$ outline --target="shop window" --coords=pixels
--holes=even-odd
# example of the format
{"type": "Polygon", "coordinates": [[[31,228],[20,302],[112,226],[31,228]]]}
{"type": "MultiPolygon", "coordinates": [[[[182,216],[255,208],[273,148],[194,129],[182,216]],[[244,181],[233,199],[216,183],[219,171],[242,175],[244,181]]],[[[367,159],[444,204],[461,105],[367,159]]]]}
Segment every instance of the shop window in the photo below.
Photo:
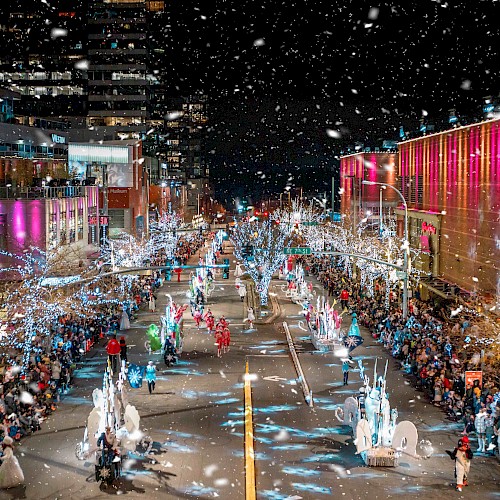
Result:
{"type": "Polygon", "coordinates": [[[112,228],[124,228],[125,226],[125,211],[122,209],[109,209],[109,227],[112,228]]]}

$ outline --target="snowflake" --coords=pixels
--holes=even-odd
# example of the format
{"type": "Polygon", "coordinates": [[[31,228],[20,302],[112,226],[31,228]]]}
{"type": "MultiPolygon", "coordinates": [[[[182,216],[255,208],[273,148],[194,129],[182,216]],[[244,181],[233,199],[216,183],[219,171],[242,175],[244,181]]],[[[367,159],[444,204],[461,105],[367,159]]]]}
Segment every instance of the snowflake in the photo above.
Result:
{"type": "Polygon", "coordinates": [[[139,367],[135,369],[129,369],[128,375],[129,381],[132,386],[141,384],[142,380],[142,375],[139,367]]]}
{"type": "Polygon", "coordinates": [[[362,343],[362,339],[360,337],[356,336],[348,336],[347,338],[346,336],[345,343],[346,347],[352,347],[352,348],[356,347],[362,343]]]}
{"type": "Polygon", "coordinates": [[[110,477],[111,473],[110,469],[106,467],[103,467],[100,472],[100,475],[102,479],[106,479],[110,477]]]}
{"type": "Polygon", "coordinates": [[[172,362],[175,358],[172,354],[168,354],[166,357],[166,359],[170,362],[172,362]]]}

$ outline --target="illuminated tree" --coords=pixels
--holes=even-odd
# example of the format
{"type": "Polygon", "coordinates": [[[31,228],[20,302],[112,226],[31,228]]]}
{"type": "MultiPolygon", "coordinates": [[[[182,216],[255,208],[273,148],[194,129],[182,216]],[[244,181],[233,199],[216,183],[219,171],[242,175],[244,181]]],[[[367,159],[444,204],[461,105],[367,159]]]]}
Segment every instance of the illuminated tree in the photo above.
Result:
{"type": "Polygon", "coordinates": [[[88,307],[79,280],[86,279],[89,287],[97,278],[97,271],[91,268],[83,269],[74,264],[75,260],[69,260],[69,254],[64,252],[47,253],[38,249],[34,249],[22,255],[16,255],[0,250],[0,254],[9,258],[13,264],[0,270],[0,278],[4,280],[2,284],[4,316],[5,323],[0,341],[0,346],[5,350],[17,349],[22,352],[24,369],[28,365],[31,353],[36,350],[47,349],[51,340],[52,326],[59,317],[71,314],[89,318],[95,314],[95,308],[88,307]]]}
{"type": "Polygon", "coordinates": [[[175,253],[178,244],[179,236],[178,230],[182,224],[182,220],[180,216],[175,212],[162,214],[158,221],[151,222],[150,227],[150,239],[148,240],[148,244],[151,253],[155,254],[159,251],[164,251],[167,259],[172,259],[175,253]]]}
{"type": "Polygon", "coordinates": [[[261,300],[261,305],[267,305],[269,285],[273,274],[277,271],[283,262],[284,258],[284,249],[290,238],[290,236],[286,228],[269,220],[262,221],[241,222],[233,228],[231,239],[235,248],[235,254],[238,259],[242,260],[245,267],[255,284],[261,300]]]}

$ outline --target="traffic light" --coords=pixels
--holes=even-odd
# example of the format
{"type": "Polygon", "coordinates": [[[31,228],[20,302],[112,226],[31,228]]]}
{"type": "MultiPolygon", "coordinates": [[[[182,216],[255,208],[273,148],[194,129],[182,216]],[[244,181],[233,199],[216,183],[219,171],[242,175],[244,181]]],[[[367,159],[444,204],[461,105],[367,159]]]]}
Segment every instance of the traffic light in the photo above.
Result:
{"type": "Polygon", "coordinates": [[[223,265],[226,267],[223,267],[223,271],[222,278],[225,279],[229,279],[229,259],[224,259],[223,261],[223,265]]]}

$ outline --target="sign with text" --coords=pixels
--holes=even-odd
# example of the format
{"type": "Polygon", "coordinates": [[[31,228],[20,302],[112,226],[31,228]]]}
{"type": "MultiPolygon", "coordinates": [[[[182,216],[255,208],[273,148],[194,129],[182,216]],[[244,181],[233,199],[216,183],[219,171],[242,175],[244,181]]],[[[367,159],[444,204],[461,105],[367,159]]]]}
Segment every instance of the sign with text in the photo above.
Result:
{"type": "Polygon", "coordinates": [[[311,255],[312,251],[310,247],[292,247],[288,248],[284,248],[284,252],[283,250],[284,255],[311,255]]]}
{"type": "Polygon", "coordinates": [[[108,226],[109,224],[109,216],[105,216],[89,215],[88,222],[89,226],[97,226],[99,221],[99,226],[108,226]]]}
{"type": "Polygon", "coordinates": [[[474,384],[474,380],[479,380],[479,387],[482,387],[483,381],[483,372],[481,371],[466,371],[465,374],[465,384],[466,388],[470,386],[471,388],[474,384]]]}
{"type": "Polygon", "coordinates": [[[301,223],[303,224],[301,225],[306,226],[317,226],[319,223],[316,221],[306,221],[301,223]]]}

